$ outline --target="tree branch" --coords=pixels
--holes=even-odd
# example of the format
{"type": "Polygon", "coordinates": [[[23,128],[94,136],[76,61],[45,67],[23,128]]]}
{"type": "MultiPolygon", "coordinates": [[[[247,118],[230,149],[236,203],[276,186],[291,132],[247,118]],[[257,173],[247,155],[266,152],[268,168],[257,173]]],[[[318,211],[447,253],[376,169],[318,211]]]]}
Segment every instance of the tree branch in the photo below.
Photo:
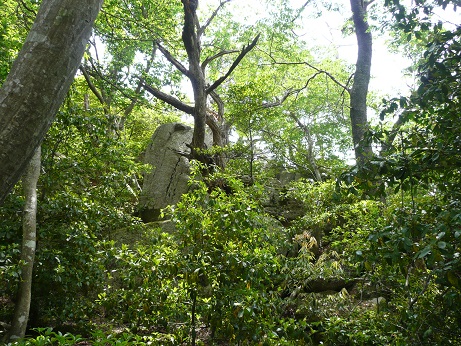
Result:
{"type": "Polygon", "coordinates": [[[276,99],[276,101],[270,103],[266,103],[262,105],[262,108],[266,109],[280,106],[288,97],[294,94],[299,94],[302,90],[306,89],[311,81],[317,76],[323,72],[316,72],[314,75],[309,78],[303,87],[296,89],[288,89],[282,97],[281,99],[276,99]]]}
{"type": "Polygon", "coordinates": [[[372,0],[368,1],[364,1],[363,5],[365,10],[366,10],[368,6],[372,4],[375,0],[372,0]]]}
{"type": "Polygon", "coordinates": [[[405,111],[401,114],[399,114],[397,119],[389,133],[388,138],[380,144],[383,146],[380,152],[380,156],[383,156],[384,153],[390,150],[395,139],[401,127],[405,122],[405,111]]]}
{"type": "Polygon", "coordinates": [[[177,60],[173,57],[171,53],[158,42],[157,41],[157,46],[162,53],[168,61],[176,67],[180,72],[186,76],[189,76],[190,74],[189,70],[177,60]]]}
{"type": "Polygon", "coordinates": [[[206,89],[207,94],[208,94],[213,91],[226,80],[233,71],[238,65],[248,52],[250,52],[256,45],[259,39],[260,35],[261,34],[258,34],[251,43],[247,46],[243,48],[241,52],[237,58],[233,63],[228,71],[225,75],[221,77],[217,80],[210,86],[206,89]]]}
{"type": "Polygon", "coordinates": [[[151,94],[157,98],[169,104],[179,110],[191,115],[194,115],[194,107],[188,105],[174,97],[148,85],[142,80],[141,80],[143,88],[151,94]]]}
{"type": "MultiPolygon", "coordinates": [[[[317,74],[324,74],[328,76],[333,82],[342,88],[349,93],[350,93],[350,88],[346,85],[343,84],[339,81],[330,73],[324,70],[322,70],[314,66],[309,63],[305,62],[306,65],[315,70],[319,73],[317,74]]],[[[349,78],[348,83],[350,80],[349,78]]]]}
{"type": "Polygon", "coordinates": [[[318,72],[314,76],[314,77],[320,74],[324,74],[330,78],[333,82],[342,88],[347,92],[350,93],[350,88],[346,85],[348,85],[351,79],[351,77],[349,78],[347,83],[345,84],[342,83],[338,80],[330,73],[327,71],[320,69],[313,65],[305,61],[299,62],[280,62],[275,60],[270,53],[266,53],[273,62],[272,63],[272,64],[281,65],[305,65],[313,69],[318,72]]]}
{"type": "Polygon", "coordinates": [[[224,50],[226,51],[222,51],[210,57],[207,57],[201,65],[202,71],[204,71],[207,65],[213,60],[225,55],[235,53],[240,51],[238,50],[224,50]]]}
{"type": "MultiPolygon", "coordinates": [[[[123,129],[126,120],[133,110],[136,104],[139,100],[138,98],[141,94],[141,90],[143,86],[143,81],[139,80],[137,84],[136,88],[134,92],[136,96],[132,99],[131,100],[130,104],[126,107],[120,120],[119,127],[121,129],[123,129]]],[[[153,46],[150,58],[147,62],[144,72],[145,73],[147,74],[150,70],[152,66],[153,62],[155,58],[157,47],[156,43],[154,43],[153,46]]]]}
{"type": "Polygon", "coordinates": [[[29,12],[32,13],[33,16],[35,17],[37,14],[37,12],[32,9],[33,8],[28,7],[26,3],[22,0],[20,0],[21,5],[29,12]]]}
{"type": "Polygon", "coordinates": [[[98,91],[96,87],[91,80],[90,76],[87,71],[85,67],[82,65],[81,64],[79,68],[83,75],[90,89],[104,107],[105,110],[106,108],[106,103],[101,93],[98,91]]]}
{"type": "Polygon", "coordinates": [[[199,37],[203,34],[206,29],[211,23],[216,16],[220,9],[226,4],[233,0],[223,0],[225,1],[221,1],[219,5],[214,11],[210,17],[205,24],[198,29],[198,35],[199,37]]]}
{"type": "Polygon", "coordinates": [[[99,78],[107,83],[119,92],[124,97],[132,101],[137,99],[122,89],[117,83],[113,82],[113,79],[108,77],[104,76],[99,69],[99,67],[94,64],[93,59],[90,58],[88,61],[89,61],[94,71],[93,73],[87,71],[89,75],[94,77],[96,74],[99,78]]]}
{"type": "Polygon", "coordinates": [[[296,14],[294,18],[291,21],[292,23],[297,20],[300,16],[301,14],[309,3],[311,1],[309,0],[307,1],[298,9],[296,14]]]}
{"type": "Polygon", "coordinates": [[[261,108],[265,109],[277,107],[283,104],[284,101],[290,96],[302,90],[298,89],[295,89],[297,90],[288,89],[282,97],[281,99],[276,98],[276,101],[268,103],[264,103],[261,107],[261,108]]]}

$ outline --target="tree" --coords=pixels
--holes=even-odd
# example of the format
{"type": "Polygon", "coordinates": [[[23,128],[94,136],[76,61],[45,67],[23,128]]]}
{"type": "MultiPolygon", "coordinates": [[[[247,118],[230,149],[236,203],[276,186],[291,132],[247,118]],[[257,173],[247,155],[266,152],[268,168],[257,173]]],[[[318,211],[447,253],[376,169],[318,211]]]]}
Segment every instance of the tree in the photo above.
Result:
{"type": "Polygon", "coordinates": [[[359,165],[372,156],[372,150],[370,145],[364,142],[364,135],[368,128],[367,117],[367,103],[368,87],[370,79],[370,75],[372,55],[372,35],[367,20],[367,6],[372,2],[360,0],[350,0],[351,7],[353,15],[353,19],[358,46],[358,52],[355,72],[352,86],[349,91],[350,97],[350,115],[352,130],[352,136],[357,164],[359,165]]]}
{"type": "MultiPolygon", "coordinates": [[[[80,68],[92,94],[96,97],[95,101],[113,123],[112,131],[122,132],[126,122],[133,118],[133,111],[140,107],[155,107],[156,105],[145,100],[141,77],[157,87],[168,83],[176,91],[179,84],[178,71],[171,72],[172,67],[160,60],[156,43],[160,36],[171,44],[176,35],[174,28],[179,27],[180,15],[182,8],[179,2],[167,2],[159,0],[151,0],[140,2],[121,2],[117,0],[109,0],[104,2],[101,16],[96,20],[94,34],[85,55],[85,59],[80,68]]],[[[87,97],[88,102],[94,101],[87,97]]]]}
{"type": "Polygon", "coordinates": [[[461,178],[459,172],[461,158],[459,149],[461,134],[459,115],[461,108],[460,100],[461,60],[461,28],[453,25],[443,25],[438,15],[435,21],[431,18],[435,6],[445,7],[451,3],[456,7],[456,1],[419,1],[410,7],[405,7],[406,3],[395,0],[386,2],[386,6],[394,16],[392,25],[398,36],[415,45],[426,44],[415,68],[419,81],[409,96],[402,96],[386,101],[380,120],[390,113],[397,119],[391,129],[387,129],[385,124],[380,124],[379,129],[371,133],[382,150],[381,157],[368,163],[348,176],[347,180],[362,188],[381,186],[380,190],[372,189],[372,193],[386,193],[388,204],[394,204],[391,217],[386,220],[386,227],[373,231],[369,238],[371,250],[368,261],[376,263],[374,269],[382,266],[381,278],[392,277],[387,286],[393,287],[396,304],[396,325],[403,326],[407,344],[437,344],[458,343],[461,337],[458,327],[461,321],[458,307],[461,302],[461,262],[459,254],[461,199],[461,178]]]}
{"type": "Polygon", "coordinates": [[[36,230],[37,200],[37,183],[39,178],[41,165],[41,146],[35,152],[30,162],[23,179],[23,186],[25,201],[23,220],[23,235],[21,255],[21,279],[18,290],[17,299],[13,320],[10,329],[5,337],[5,341],[11,341],[24,338],[28,320],[31,300],[32,284],[32,277],[35,255],[37,237],[36,230]]]}
{"type": "Polygon", "coordinates": [[[71,0],[44,0],[41,5],[34,23],[22,48],[5,82],[0,90],[0,154],[0,204],[20,178],[33,154],[42,141],[54,118],[69,88],[82,57],[96,17],[102,4],[102,0],[86,0],[78,3],[71,0]]]}
{"type": "MultiPolygon", "coordinates": [[[[338,154],[345,156],[351,149],[350,121],[348,117],[348,88],[346,84],[350,77],[351,70],[343,61],[335,60],[325,56],[325,48],[310,47],[297,33],[300,29],[298,18],[302,9],[292,9],[285,2],[283,7],[278,6],[264,13],[268,16],[257,23],[254,30],[262,33],[257,49],[242,62],[241,67],[234,74],[232,80],[221,88],[221,94],[225,102],[229,114],[227,119],[237,130],[240,136],[240,142],[250,149],[249,158],[241,161],[243,166],[251,165],[244,174],[258,173],[257,166],[265,159],[270,161],[270,166],[279,169],[295,170],[304,177],[320,181],[330,175],[332,167],[341,161],[338,154]],[[250,169],[253,161],[255,169],[250,169]]],[[[262,165],[267,174],[267,162],[262,165]]],[[[224,35],[231,30],[223,28],[224,35]]],[[[230,37],[236,35],[231,32],[230,37]]]]}
{"type": "MultiPolygon", "coordinates": [[[[221,8],[230,0],[222,1],[207,22],[201,27],[197,15],[197,1],[182,0],[184,8],[184,22],[182,35],[182,39],[187,55],[188,63],[189,67],[187,68],[177,59],[158,41],[157,46],[167,60],[179,71],[190,80],[192,86],[194,97],[194,106],[190,106],[174,97],[163,92],[145,83],[144,88],[154,96],[171,105],[179,110],[191,115],[194,117],[194,128],[193,137],[191,145],[191,157],[198,159],[204,162],[208,161],[206,157],[199,153],[201,149],[205,149],[205,131],[207,122],[214,123],[213,116],[207,111],[207,102],[208,96],[212,96],[215,102],[219,102],[219,96],[214,92],[231,74],[248,52],[250,52],[256,45],[259,39],[259,35],[255,37],[251,43],[242,49],[225,74],[212,83],[207,83],[205,72],[207,65],[212,61],[224,55],[239,52],[234,50],[228,51],[221,51],[213,56],[206,58],[203,62],[201,59],[201,38],[205,31],[221,8]]],[[[221,135],[220,131],[213,131],[213,135],[217,137],[221,135]]],[[[218,138],[213,138],[215,143],[223,142],[218,138]]]]}
{"type": "Polygon", "coordinates": [[[7,76],[13,62],[22,45],[33,22],[32,16],[36,16],[35,6],[34,6],[24,0],[20,5],[17,1],[11,0],[4,0],[0,5],[0,13],[2,13],[2,17],[0,20],[0,86],[4,82],[7,76]]]}

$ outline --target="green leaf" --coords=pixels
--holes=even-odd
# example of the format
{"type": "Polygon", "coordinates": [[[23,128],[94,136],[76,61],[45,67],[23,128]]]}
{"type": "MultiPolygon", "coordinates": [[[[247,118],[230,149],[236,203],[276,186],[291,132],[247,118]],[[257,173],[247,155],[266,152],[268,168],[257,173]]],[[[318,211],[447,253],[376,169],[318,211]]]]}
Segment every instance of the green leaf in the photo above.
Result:
{"type": "Polygon", "coordinates": [[[423,258],[427,256],[431,251],[431,248],[428,244],[425,248],[420,251],[417,257],[418,258],[423,258]]]}

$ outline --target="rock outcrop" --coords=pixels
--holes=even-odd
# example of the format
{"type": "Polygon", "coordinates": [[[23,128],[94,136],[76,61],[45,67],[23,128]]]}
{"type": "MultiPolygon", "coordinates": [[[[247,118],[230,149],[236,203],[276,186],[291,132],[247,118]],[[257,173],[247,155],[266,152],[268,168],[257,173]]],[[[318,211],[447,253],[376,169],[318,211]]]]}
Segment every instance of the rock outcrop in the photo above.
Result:
{"type": "MultiPolygon", "coordinates": [[[[192,141],[193,129],[186,125],[178,123],[169,123],[158,127],[152,137],[151,142],[146,151],[143,162],[152,166],[152,170],[145,174],[139,205],[140,215],[144,222],[150,222],[159,220],[160,210],[168,206],[176,204],[180,199],[182,195],[188,191],[189,187],[188,183],[190,172],[189,160],[186,156],[191,152],[188,146],[192,141]]],[[[207,143],[210,147],[212,140],[210,134],[207,137],[207,143]]]]}

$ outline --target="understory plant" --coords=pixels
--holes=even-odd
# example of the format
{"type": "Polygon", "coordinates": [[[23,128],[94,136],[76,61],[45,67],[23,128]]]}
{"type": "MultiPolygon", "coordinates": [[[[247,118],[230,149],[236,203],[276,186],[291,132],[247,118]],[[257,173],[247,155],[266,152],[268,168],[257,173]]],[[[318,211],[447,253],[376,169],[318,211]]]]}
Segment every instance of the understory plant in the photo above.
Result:
{"type": "Polygon", "coordinates": [[[202,180],[194,179],[191,183],[191,191],[182,197],[181,201],[167,212],[174,226],[174,231],[168,232],[153,228],[149,244],[141,244],[131,249],[127,245],[112,253],[113,268],[108,286],[99,296],[99,303],[107,315],[130,327],[133,332],[146,333],[156,332],[172,335],[177,344],[186,342],[195,345],[207,340],[214,342],[226,341],[235,344],[247,344],[264,343],[270,345],[288,345],[308,342],[310,336],[309,329],[305,321],[288,322],[283,316],[282,291],[284,275],[281,271],[287,258],[280,253],[288,239],[279,222],[265,214],[258,202],[252,198],[252,188],[244,188],[242,182],[234,178],[226,177],[227,189],[211,188],[202,180]]]}

